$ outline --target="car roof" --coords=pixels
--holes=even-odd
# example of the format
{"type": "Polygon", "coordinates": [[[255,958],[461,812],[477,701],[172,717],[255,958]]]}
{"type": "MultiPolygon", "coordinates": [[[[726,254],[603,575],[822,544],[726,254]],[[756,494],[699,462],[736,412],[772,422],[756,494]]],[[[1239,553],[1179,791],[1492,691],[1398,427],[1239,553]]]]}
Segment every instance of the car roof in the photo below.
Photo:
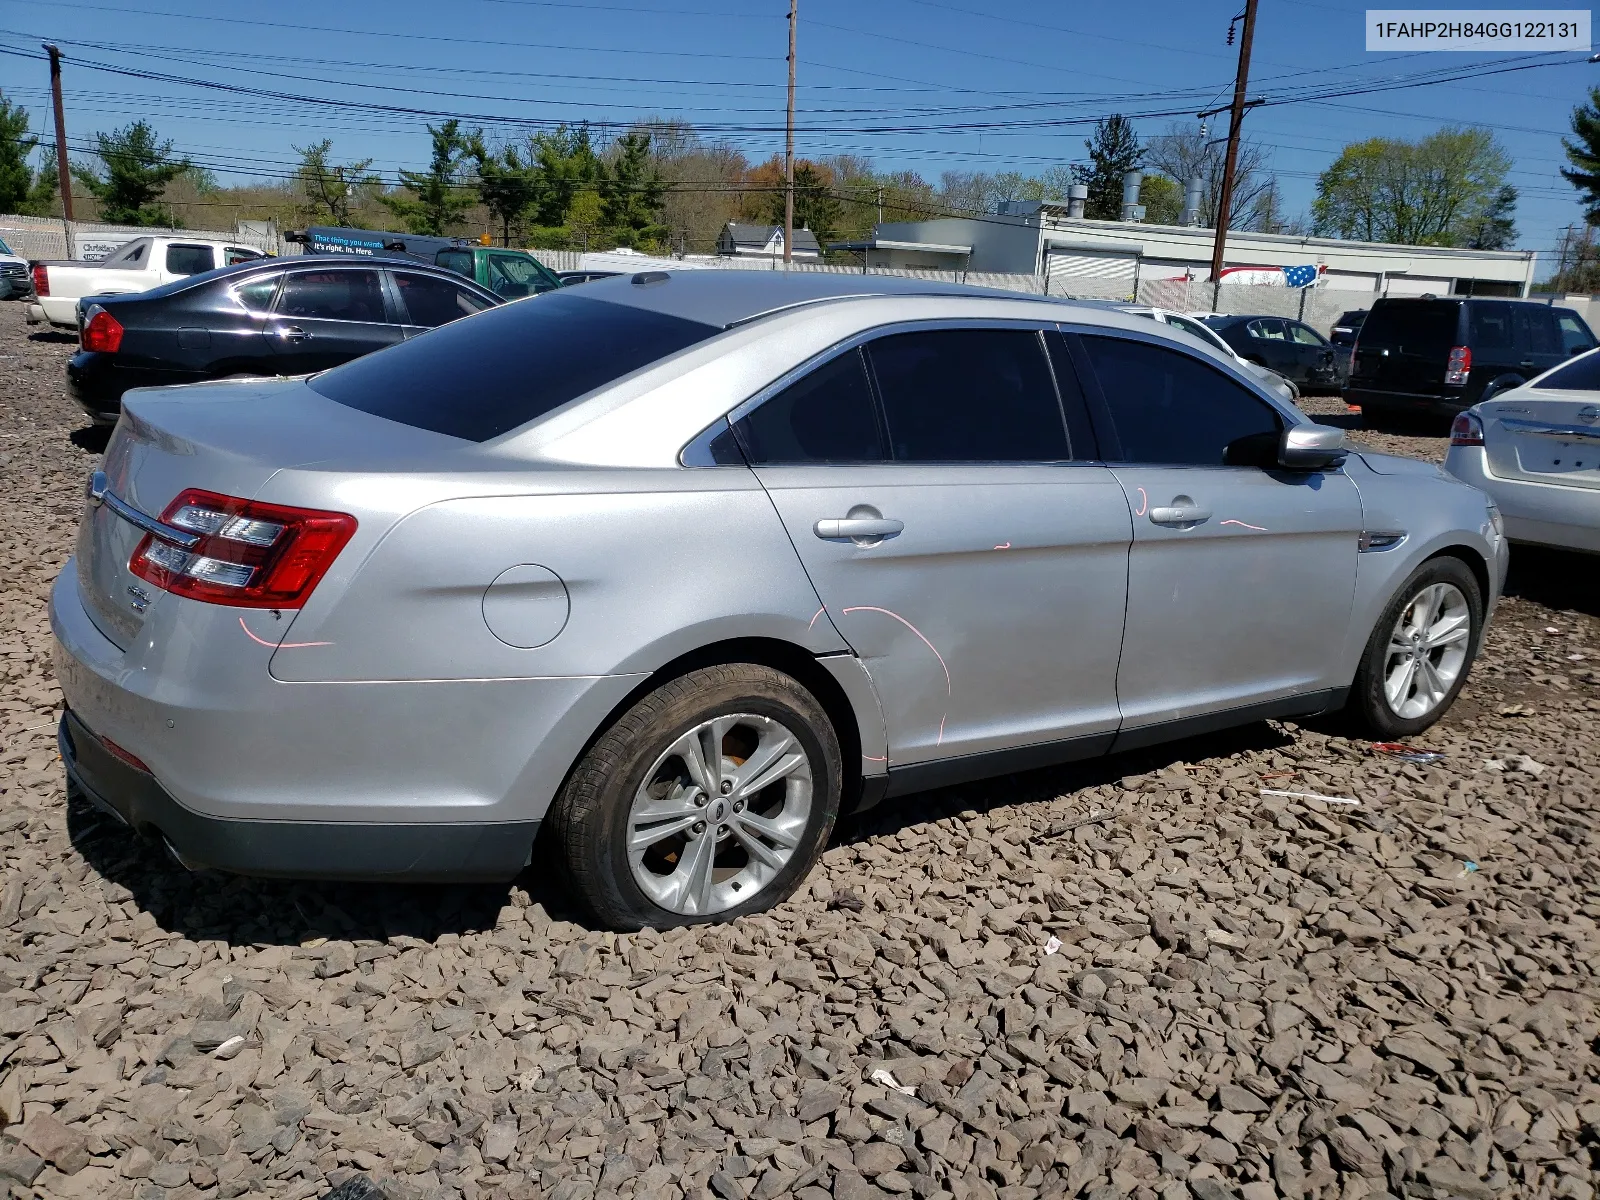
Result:
{"type": "Polygon", "coordinates": [[[683,271],[647,271],[594,281],[583,288],[587,297],[633,306],[724,328],[798,306],[843,300],[891,298],[898,296],[941,296],[1002,299],[1015,302],[1032,300],[1065,307],[1073,303],[1064,299],[1037,297],[1022,293],[882,275],[797,271],[724,269],[683,271]]]}

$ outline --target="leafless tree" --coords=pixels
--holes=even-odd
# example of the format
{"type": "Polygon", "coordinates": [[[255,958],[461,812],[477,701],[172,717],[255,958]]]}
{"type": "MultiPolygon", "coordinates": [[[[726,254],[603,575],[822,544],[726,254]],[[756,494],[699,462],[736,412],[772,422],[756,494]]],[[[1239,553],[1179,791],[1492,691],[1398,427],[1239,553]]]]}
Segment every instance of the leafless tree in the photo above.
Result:
{"type": "MultiPolygon", "coordinates": [[[[1215,229],[1225,164],[1225,143],[1214,142],[1191,123],[1173,122],[1164,133],[1150,138],[1145,145],[1145,165],[1186,187],[1196,173],[1201,177],[1201,225],[1215,229]]],[[[1239,145],[1229,226],[1240,230],[1282,231],[1266,227],[1283,223],[1276,199],[1276,181],[1270,170],[1266,149],[1244,137],[1239,145]]]]}

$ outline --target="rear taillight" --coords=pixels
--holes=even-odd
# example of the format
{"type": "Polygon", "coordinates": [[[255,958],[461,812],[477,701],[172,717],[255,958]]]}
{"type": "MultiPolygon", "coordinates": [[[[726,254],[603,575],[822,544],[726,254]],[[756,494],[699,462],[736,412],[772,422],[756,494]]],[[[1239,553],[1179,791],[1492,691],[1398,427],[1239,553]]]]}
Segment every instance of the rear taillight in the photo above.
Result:
{"type": "Polygon", "coordinates": [[[1484,446],[1482,422],[1478,416],[1470,412],[1462,412],[1455,417],[1450,432],[1450,446],[1484,446]]]}
{"type": "Polygon", "coordinates": [[[35,293],[38,297],[48,297],[50,293],[47,268],[43,265],[35,264],[31,269],[32,280],[35,293]]]}
{"type": "Polygon", "coordinates": [[[119,350],[124,332],[123,326],[108,310],[95,306],[90,308],[80,334],[80,342],[83,350],[114,354],[119,350]]]}
{"type": "Polygon", "coordinates": [[[164,511],[161,521],[179,531],[198,535],[198,542],[186,547],[150,534],[141,541],[128,564],[132,573],[175,595],[213,603],[254,608],[295,608],[303,605],[357,528],[357,519],[347,514],[258,503],[193,489],[181,493],[164,511]]]}
{"type": "Polygon", "coordinates": [[[149,767],[140,759],[110,739],[102,736],[99,740],[101,744],[111,756],[126,764],[135,770],[147,775],[152,774],[149,767]]]}
{"type": "Polygon", "coordinates": [[[1461,386],[1467,382],[1471,367],[1471,349],[1466,346],[1457,346],[1450,349],[1444,381],[1447,386],[1461,386]]]}

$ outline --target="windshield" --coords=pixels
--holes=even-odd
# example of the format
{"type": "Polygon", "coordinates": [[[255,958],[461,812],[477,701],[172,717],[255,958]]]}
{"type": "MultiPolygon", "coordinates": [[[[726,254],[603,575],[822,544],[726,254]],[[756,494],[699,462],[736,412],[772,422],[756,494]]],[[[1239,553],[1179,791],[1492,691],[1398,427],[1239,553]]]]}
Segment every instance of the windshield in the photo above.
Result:
{"type": "Polygon", "coordinates": [[[309,384],[316,392],[340,404],[407,425],[472,441],[485,441],[523,425],[572,400],[721,332],[714,326],[620,304],[591,300],[562,289],[532,303],[515,303],[467,317],[315,376],[309,384]]]}

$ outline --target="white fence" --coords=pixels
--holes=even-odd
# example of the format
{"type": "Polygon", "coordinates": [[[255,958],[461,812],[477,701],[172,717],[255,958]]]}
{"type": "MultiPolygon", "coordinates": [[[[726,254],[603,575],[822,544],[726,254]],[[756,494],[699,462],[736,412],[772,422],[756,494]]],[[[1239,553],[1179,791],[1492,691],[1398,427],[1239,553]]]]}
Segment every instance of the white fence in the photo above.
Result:
{"type": "Polygon", "coordinates": [[[19,256],[30,259],[101,259],[134,238],[156,234],[210,240],[225,240],[273,254],[281,252],[281,238],[269,224],[253,222],[229,231],[215,231],[125,226],[14,215],[0,215],[0,238],[19,256]]]}

